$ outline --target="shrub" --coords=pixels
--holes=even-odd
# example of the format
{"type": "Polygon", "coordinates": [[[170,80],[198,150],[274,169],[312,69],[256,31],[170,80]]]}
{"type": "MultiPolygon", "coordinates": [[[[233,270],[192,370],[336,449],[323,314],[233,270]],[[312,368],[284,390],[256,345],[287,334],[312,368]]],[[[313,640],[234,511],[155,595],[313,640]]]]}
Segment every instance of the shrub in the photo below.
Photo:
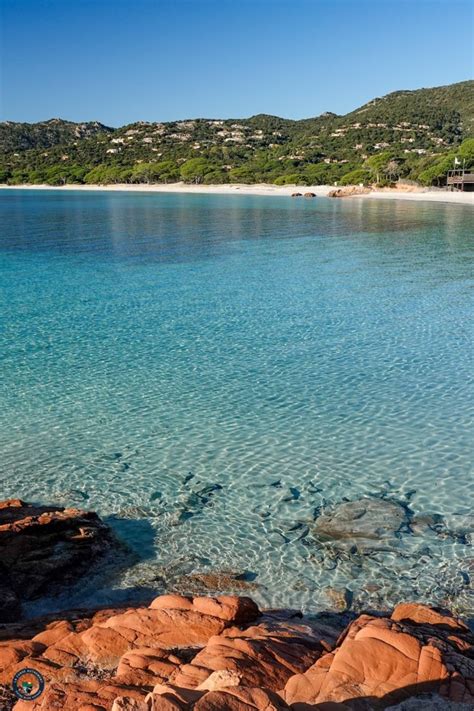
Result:
{"type": "Polygon", "coordinates": [[[368,170],[361,168],[350,171],[343,176],[340,181],[340,186],[353,185],[357,185],[361,184],[367,185],[370,181],[371,174],[368,170]]]}

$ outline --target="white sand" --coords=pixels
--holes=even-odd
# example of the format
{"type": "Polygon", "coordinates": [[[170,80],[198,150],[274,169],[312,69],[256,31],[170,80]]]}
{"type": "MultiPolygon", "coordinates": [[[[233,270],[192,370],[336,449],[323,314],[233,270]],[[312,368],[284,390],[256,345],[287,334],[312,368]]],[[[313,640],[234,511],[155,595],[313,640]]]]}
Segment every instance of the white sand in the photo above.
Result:
{"type": "MultiPolygon", "coordinates": [[[[139,192],[181,193],[240,195],[260,195],[289,196],[295,192],[312,192],[321,197],[326,196],[335,186],[277,186],[269,184],[257,184],[253,185],[237,184],[215,185],[192,185],[181,183],[166,184],[159,184],[148,185],[144,184],[86,185],[67,185],[63,186],[31,185],[12,186],[0,185],[1,189],[17,190],[22,189],[73,191],[104,191],[115,192],[120,191],[139,192]]],[[[442,202],[460,204],[474,205],[474,192],[450,192],[449,190],[421,188],[415,191],[389,190],[373,191],[367,194],[338,198],[340,200],[377,199],[396,199],[420,201],[442,202]]]]}
{"type": "Polygon", "coordinates": [[[406,192],[394,190],[380,191],[373,191],[361,197],[369,199],[399,199],[417,201],[421,201],[442,202],[469,205],[474,206],[474,192],[453,192],[446,190],[429,190],[431,189],[424,190],[420,189],[419,191],[410,192],[406,192]]]}

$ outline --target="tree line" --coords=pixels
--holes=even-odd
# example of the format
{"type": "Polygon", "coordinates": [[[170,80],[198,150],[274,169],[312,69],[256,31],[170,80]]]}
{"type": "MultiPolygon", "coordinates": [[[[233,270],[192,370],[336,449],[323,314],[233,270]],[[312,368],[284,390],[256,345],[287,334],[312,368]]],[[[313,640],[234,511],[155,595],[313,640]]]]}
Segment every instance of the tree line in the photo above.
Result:
{"type": "Polygon", "coordinates": [[[0,166],[0,182],[8,184],[46,184],[51,186],[70,184],[112,184],[127,183],[134,184],[171,183],[181,181],[192,184],[253,183],[267,182],[279,185],[291,184],[308,185],[335,184],[344,185],[358,184],[384,186],[392,184],[401,179],[413,180],[425,186],[446,184],[447,171],[454,167],[455,158],[458,164],[467,168],[474,167],[474,138],[467,138],[459,145],[441,153],[429,156],[404,153],[396,150],[383,150],[368,157],[363,161],[330,162],[281,161],[263,152],[241,164],[231,168],[214,158],[201,156],[184,160],[141,161],[129,166],[118,163],[103,163],[92,165],[69,164],[64,162],[41,166],[22,165],[18,168],[6,165],[0,166]]]}

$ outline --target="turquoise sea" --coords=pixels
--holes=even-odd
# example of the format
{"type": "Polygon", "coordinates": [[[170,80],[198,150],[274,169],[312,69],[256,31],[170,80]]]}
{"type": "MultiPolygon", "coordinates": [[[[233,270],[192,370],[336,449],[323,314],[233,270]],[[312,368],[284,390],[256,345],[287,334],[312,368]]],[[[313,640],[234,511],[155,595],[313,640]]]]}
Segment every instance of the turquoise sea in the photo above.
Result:
{"type": "Polygon", "coordinates": [[[465,613],[471,608],[470,579],[474,574],[473,475],[472,307],[473,209],[467,206],[386,201],[295,200],[277,197],[4,190],[0,192],[1,387],[0,428],[0,496],[96,509],[135,550],[136,562],[124,571],[104,565],[67,597],[68,605],[112,602],[145,590],[184,589],[190,574],[229,571],[255,586],[252,595],[265,606],[283,605],[313,610],[329,607],[328,588],[351,591],[354,606],[375,607],[413,598],[449,605],[465,613]],[[387,544],[357,551],[318,541],[312,526],[319,515],[337,504],[367,497],[401,503],[410,523],[387,544]]]}

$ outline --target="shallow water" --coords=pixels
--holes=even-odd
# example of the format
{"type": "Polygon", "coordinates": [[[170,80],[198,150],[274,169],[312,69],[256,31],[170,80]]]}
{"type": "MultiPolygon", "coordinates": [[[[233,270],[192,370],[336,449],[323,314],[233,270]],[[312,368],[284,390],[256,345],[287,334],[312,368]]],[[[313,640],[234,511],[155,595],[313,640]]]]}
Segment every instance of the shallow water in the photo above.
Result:
{"type": "Polygon", "coordinates": [[[328,587],[352,590],[355,606],[390,604],[413,597],[470,611],[469,581],[474,574],[472,496],[472,305],[472,208],[460,206],[380,201],[293,200],[279,197],[0,191],[0,283],[2,299],[0,445],[2,464],[0,496],[86,507],[104,515],[141,558],[125,575],[102,571],[67,597],[68,604],[103,603],[126,597],[136,584],[159,591],[182,584],[183,576],[195,572],[232,570],[259,585],[252,593],[263,605],[287,605],[312,610],[329,606],[328,587]],[[411,522],[381,550],[341,551],[337,543],[318,541],[312,528],[315,518],[330,505],[367,496],[402,503],[411,522]],[[425,514],[438,515],[426,524],[416,524],[425,514]]]}

